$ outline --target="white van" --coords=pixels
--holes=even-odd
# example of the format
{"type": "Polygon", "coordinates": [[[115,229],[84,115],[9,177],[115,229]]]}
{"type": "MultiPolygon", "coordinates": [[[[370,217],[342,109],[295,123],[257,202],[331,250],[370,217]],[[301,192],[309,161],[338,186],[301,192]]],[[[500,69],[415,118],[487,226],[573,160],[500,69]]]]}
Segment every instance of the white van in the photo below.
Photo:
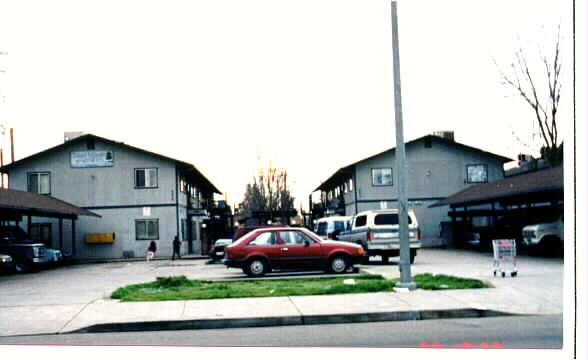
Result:
{"type": "MultiPolygon", "coordinates": [[[[354,216],[350,221],[351,226],[350,229],[337,235],[338,241],[345,241],[361,245],[369,256],[381,256],[384,263],[389,263],[389,257],[399,256],[400,251],[399,228],[399,211],[396,209],[389,209],[385,210],[372,210],[361,212],[354,216]]],[[[421,242],[422,236],[416,216],[413,210],[408,210],[408,231],[410,251],[410,263],[413,264],[418,249],[421,248],[421,242]]]]}
{"type": "Polygon", "coordinates": [[[351,217],[347,216],[332,216],[319,219],[316,223],[313,231],[323,239],[329,239],[336,240],[338,234],[345,231],[349,228],[350,224],[351,217]]]}

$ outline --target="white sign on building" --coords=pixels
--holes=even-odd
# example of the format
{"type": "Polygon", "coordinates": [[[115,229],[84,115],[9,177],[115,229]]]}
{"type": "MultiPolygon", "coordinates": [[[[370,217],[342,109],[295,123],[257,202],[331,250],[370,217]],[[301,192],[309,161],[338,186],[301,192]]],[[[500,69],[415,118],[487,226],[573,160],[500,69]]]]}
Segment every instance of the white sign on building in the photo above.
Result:
{"type": "Polygon", "coordinates": [[[108,151],[90,150],[92,151],[87,151],[71,152],[70,158],[71,160],[71,166],[74,168],[82,168],[105,167],[113,167],[113,151],[108,151]]]}

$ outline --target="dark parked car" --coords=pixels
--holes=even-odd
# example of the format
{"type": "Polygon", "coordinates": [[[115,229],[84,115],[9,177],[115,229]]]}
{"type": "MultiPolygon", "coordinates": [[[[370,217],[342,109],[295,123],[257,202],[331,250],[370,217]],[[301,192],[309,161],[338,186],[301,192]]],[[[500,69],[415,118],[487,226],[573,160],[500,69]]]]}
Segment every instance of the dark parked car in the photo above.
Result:
{"type": "Polygon", "coordinates": [[[21,272],[35,271],[40,269],[41,265],[47,264],[49,260],[46,256],[46,246],[41,243],[37,243],[29,239],[25,231],[17,226],[0,226],[0,253],[11,256],[15,264],[16,271],[21,272]]]}
{"type": "Polygon", "coordinates": [[[225,248],[225,257],[223,261],[226,266],[240,268],[249,276],[261,276],[275,269],[299,269],[318,268],[334,273],[343,273],[364,261],[365,252],[360,245],[328,240],[322,240],[319,236],[304,228],[274,227],[254,230],[236,241],[225,248]]]}
{"type": "Polygon", "coordinates": [[[11,256],[3,254],[0,254],[0,274],[5,273],[11,273],[15,271],[15,265],[13,261],[11,256]]]}

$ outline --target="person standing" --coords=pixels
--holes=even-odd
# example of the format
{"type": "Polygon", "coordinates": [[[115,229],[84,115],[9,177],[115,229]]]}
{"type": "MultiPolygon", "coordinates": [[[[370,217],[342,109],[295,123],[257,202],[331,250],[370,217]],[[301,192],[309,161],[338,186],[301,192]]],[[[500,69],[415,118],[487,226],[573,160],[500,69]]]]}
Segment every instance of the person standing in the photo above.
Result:
{"type": "Polygon", "coordinates": [[[147,250],[146,259],[147,262],[150,262],[155,256],[157,249],[157,247],[155,241],[151,241],[151,242],[147,250]]]}
{"type": "Polygon", "coordinates": [[[172,260],[176,260],[175,259],[176,254],[178,258],[181,259],[180,252],[181,244],[182,242],[177,235],[176,235],[173,241],[173,249],[172,260]]]}

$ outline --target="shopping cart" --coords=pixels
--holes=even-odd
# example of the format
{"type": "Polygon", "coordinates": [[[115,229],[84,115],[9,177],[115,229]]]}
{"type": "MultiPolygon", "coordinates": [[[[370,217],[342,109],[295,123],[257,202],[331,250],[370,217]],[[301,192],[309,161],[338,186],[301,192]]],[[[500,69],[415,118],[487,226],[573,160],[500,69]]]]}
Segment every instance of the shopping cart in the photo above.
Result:
{"type": "Polygon", "coordinates": [[[516,257],[516,241],[513,239],[498,239],[496,240],[492,240],[493,246],[494,262],[493,269],[494,276],[496,276],[498,272],[501,273],[502,277],[505,277],[507,266],[511,264],[510,271],[511,278],[517,276],[516,257]]]}

